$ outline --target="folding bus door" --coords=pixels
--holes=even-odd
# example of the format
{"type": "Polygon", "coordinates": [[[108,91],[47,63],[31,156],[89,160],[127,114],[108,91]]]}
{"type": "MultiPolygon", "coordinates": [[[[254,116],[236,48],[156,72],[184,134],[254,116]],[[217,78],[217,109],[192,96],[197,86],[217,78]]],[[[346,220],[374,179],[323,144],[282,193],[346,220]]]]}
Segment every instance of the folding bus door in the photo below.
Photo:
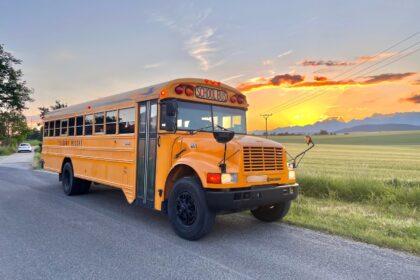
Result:
{"type": "Polygon", "coordinates": [[[138,131],[139,135],[138,140],[137,176],[136,189],[137,187],[137,202],[142,204],[150,208],[154,208],[155,185],[156,165],[157,134],[157,100],[149,100],[139,103],[138,118],[139,127],[138,131]]]}

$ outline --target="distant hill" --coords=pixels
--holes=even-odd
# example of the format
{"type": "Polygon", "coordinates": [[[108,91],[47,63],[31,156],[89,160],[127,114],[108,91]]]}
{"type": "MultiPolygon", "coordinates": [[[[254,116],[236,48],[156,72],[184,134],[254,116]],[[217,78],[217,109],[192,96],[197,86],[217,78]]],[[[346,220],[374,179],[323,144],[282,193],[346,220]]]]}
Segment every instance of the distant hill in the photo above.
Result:
{"type": "MultiPolygon", "coordinates": [[[[375,114],[370,117],[360,120],[354,120],[347,122],[337,119],[329,119],[324,121],[320,121],[315,123],[311,125],[277,128],[270,131],[270,133],[281,134],[289,133],[296,134],[310,134],[317,133],[322,130],[325,130],[329,132],[336,132],[358,126],[368,125],[401,125],[420,126],[420,112],[406,112],[402,113],[397,113],[385,115],[379,114],[375,114]]],[[[262,134],[264,133],[263,129],[258,131],[254,131],[255,134],[262,134]]],[[[370,130],[373,131],[382,131],[381,127],[377,126],[377,130],[370,130]]]]}
{"type": "Polygon", "coordinates": [[[335,133],[340,133],[361,132],[369,132],[388,131],[403,131],[420,130],[420,126],[417,126],[405,124],[385,124],[371,125],[367,124],[369,125],[360,125],[348,128],[335,131],[335,133]]]}

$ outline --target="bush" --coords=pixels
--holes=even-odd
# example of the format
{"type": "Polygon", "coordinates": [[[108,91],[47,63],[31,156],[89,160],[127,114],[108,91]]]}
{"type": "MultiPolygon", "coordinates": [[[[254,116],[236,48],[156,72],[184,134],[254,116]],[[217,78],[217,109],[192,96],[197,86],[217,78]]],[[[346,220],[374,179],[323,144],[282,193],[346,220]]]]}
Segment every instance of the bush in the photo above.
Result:
{"type": "Polygon", "coordinates": [[[15,148],[14,148],[11,146],[0,146],[0,156],[10,155],[11,154],[15,152],[15,148]]]}

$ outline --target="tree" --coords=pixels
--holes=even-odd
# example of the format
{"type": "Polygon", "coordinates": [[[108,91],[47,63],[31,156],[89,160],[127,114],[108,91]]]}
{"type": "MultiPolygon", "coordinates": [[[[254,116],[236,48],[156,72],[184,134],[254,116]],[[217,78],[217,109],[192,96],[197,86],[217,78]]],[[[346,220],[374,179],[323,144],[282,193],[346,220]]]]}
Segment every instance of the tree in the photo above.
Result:
{"type": "Polygon", "coordinates": [[[59,100],[55,100],[55,104],[49,107],[41,106],[43,107],[38,107],[38,109],[40,112],[40,117],[42,120],[44,119],[46,114],[51,111],[67,107],[67,104],[62,102],[59,100]]]}
{"type": "Polygon", "coordinates": [[[17,59],[10,53],[5,51],[2,44],[0,44],[0,140],[8,145],[15,144],[19,141],[23,140],[29,131],[27,126],[26,119],[21,112],[26,108],[26,103],[33,101],[32,97],[33,90],[26,86],[26,82],[21,79],[23,75],[21,70],[16,68],[17,65],[21,64],[21,60],[17,59]]]}
{"type": "Polygon", "coordinates": [[[34,101],[31,97],[34,91],[26,86],[26,82],[22,80],[22,71],[15,69],[15,66],[21,64],[21,60],[14,58],[12,54],[8,52],[4,51],[3,45],[0,44],[0,111],[4,112],[7,111],[7,112],[16,111],[21,113],[23,109],[26,109],[26,102],[34,101]]]}

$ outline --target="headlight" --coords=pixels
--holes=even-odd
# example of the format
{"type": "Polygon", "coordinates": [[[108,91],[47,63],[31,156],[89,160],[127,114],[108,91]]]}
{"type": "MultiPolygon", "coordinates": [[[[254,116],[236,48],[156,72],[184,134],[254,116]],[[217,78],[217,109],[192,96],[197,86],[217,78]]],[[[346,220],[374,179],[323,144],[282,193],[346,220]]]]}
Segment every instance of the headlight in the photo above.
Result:
{"type": "Polygon", "coordinates": [[[289,176],[288,174],[290,180],[294,179],[293,180],[296,178],[295,173],[295,171],[294,170],[289,170],[289,174],[288,172],[289,176]]]}
{"type": "Polygon", "coordinates": [[[221,175],[221,182],[222,184],[229,183],[237,183],[237,173],[224,173],[222,174],[221,175]]]}

